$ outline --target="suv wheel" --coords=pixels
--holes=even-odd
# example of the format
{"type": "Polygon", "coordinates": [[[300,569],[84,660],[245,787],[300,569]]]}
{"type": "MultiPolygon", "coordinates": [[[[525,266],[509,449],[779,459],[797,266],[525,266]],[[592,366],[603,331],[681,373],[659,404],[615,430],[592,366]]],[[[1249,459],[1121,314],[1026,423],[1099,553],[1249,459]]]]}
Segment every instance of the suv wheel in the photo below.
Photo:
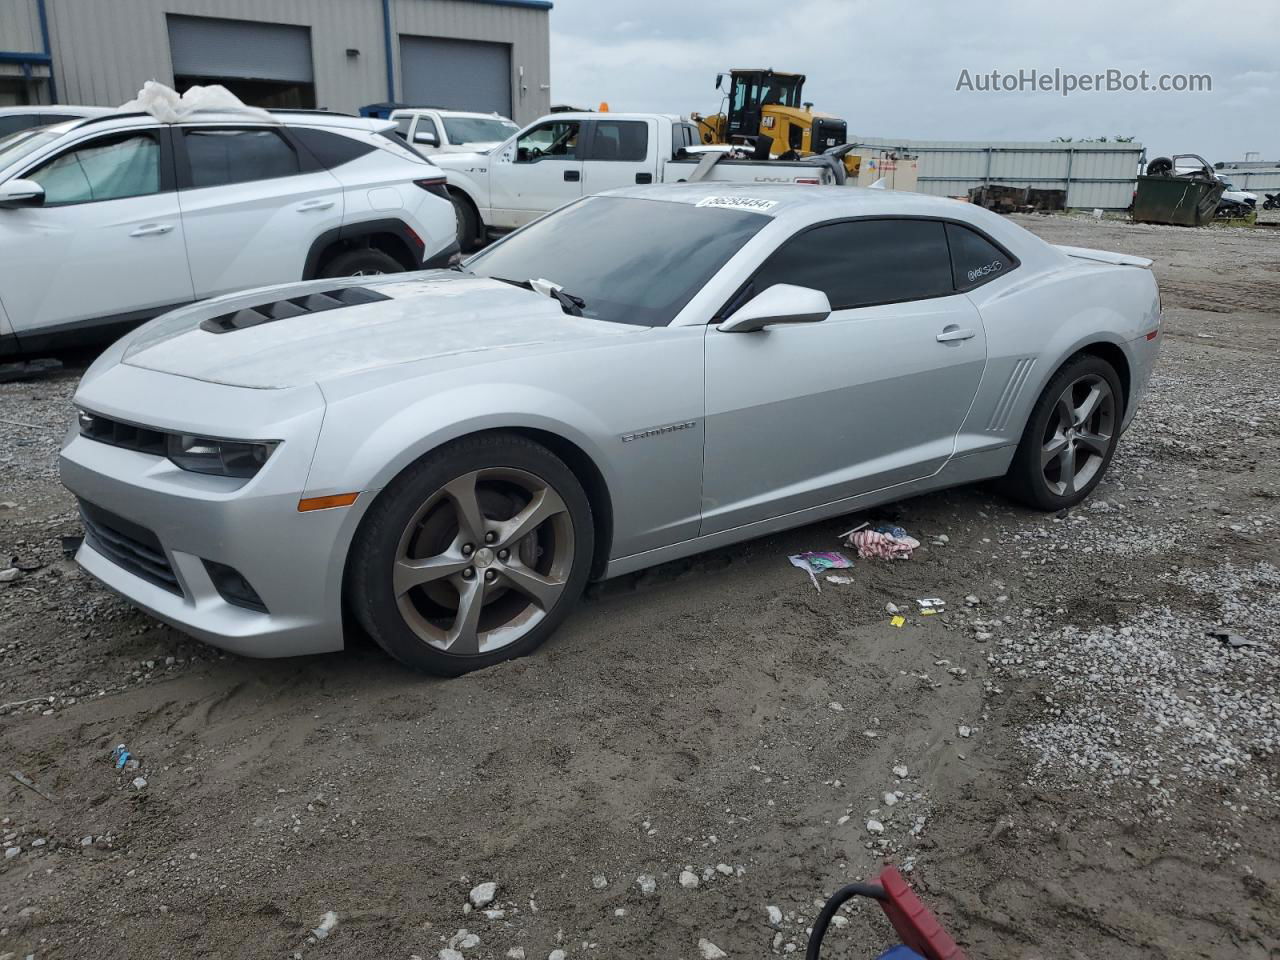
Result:
{"type": "Polygon", "coordinates": [[[400,662],[437,675],[454,676],[528,654],[546,640],[571,611],[588,578],[595,542],[589,500],[573,472],[556,455],[524,437],[491,433],[455,441],[407,469],[384,489],[365,517],[353,545],[346,586],[349,609],[375,641],[400,662]]]}
{"type": "Polygon", "coordinates": [[[321,272],[321,277],[332,278],[373,275],[402,272],[404,268],[400,263],[386,253],[370,247],[351,250],[338,255],[328,262],[321,272]]]}

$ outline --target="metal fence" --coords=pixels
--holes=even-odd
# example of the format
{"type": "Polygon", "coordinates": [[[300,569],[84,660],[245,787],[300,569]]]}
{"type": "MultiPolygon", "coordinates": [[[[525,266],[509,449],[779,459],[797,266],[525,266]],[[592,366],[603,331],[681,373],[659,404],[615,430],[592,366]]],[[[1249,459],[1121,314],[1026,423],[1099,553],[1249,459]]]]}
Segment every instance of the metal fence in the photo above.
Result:
{"type": "Polygon", "coordinates": [[[918,156],[918,192],[948,196],[965,196],[970,188],[992,184],[1066,190],[1068,208],[1124,209],[1130,206],[1137,176],[1145,162],[1145,148],[1138,143],[1049,142],[979,142],[908,140],[866,138],[857,140],[858,145],[918,156]]]}
{"type": "Polygon", "coordinates": [[[1231,182],[1237,189],[1259,193],[1273,193],[1280,192],[1280,163],[1275,164],[1254,164],[1247,167],[1236,167],[1226,164],[1215,170],[1221,177],[1231,182]]]}

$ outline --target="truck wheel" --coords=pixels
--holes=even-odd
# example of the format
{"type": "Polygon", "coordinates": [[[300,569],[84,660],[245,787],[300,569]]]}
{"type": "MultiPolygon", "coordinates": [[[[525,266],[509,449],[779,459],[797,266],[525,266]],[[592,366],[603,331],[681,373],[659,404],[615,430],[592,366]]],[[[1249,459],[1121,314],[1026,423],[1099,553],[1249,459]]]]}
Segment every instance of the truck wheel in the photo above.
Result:
{"type": "Polygon", "coordinates": [[[576,476],[558,457],[529,439],[511,434],[488,434],[457,440],[405,470],[382,491],[361,524],[351,553],[347,582],[348,607],[377,643],[400,662],[429,673],[455,676],[530,653],[545,641],[568,615],[585,585],[592,561],[594,534],[590,504],[576,476]]]}
{"type": "Polygon", "coordinates": [[[1119,437],[1123,413],[1123,393],[1115,369],[1106,361],[1093,355],[1079,355],[1067,363],[1049,382],[1033,409],[1004,482],[1006,493],[1028,505],[1046,511],[1061,510],[1078,504],[1097,486],[1109,465],[1119,437]]]}
{"type": "Polygon", "coordinates": [[[400,263],[386,253],[370,247],[347,251],[335,257],[327,263],[321,273],[323,278],[333,278],[384,274],[401,272],[404,268],[400,263]]]}
{"type": "Polygon", "coordinates": [[[453,193],[451,197],[456,213],[458,240],[460,248],[463,252],[469,252],[475,250],[479,244],[477,238],[479,233],[478,216],[470,202],[453,193]]]}

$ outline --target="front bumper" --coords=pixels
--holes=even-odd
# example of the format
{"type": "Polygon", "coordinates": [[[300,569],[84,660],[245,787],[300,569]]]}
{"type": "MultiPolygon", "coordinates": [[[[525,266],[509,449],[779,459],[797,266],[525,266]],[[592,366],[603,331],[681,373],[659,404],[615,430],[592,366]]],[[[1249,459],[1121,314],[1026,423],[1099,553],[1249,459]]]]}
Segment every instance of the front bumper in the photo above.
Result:
{"type": "MultiPolygon", "coordinates": [[[[180,469],[163,457],[116,447],[82,437],[74,427],[69,432],[58,462],[63,483],[80,501],[87,516],[85,540],[75,560],[98,580],[157,618],[213,646],[251,657],[278,657],[334,651],[343,647],[341,583],[349,531],[349,509],[337,509],[300,513],[297,509],[315,448],[324,407],[317,408],[266,428],[283,440],[261,471],[249,481],[195,474],[180,469]],[[217,588],[205,561],[233,567],[261,597],[266,613],[229,602],[217,588]]],[[[77,402],[102,415],[124,417],[120,411],[92,401],[111,395],[90,387],[77,394],[77,402]]],[[[173,389],[176,378],[166,378],[167,398],[179,395],[163,419],[181,419],[185,388],[173,389]]],[[[161,375],[138,372],[121,373],[121,377],[152,379],[161,375]]],[[[218,387],[202,383],[190,389],[199,394],[218,387]]],[[[147,425],[171,429],[178,424],[153,421],[147,425]]]]}

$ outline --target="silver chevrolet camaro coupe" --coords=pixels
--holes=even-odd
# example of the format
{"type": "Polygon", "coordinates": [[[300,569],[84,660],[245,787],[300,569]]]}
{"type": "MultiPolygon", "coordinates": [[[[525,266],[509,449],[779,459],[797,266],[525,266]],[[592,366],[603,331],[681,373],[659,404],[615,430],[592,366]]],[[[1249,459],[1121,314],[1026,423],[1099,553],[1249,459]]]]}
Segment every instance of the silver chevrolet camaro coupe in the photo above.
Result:
{"type": "Polygon", "coordinates": [[[533,651],[567,615],[587,582],[939,488],[1002,476],[1008,493],[1044,511],[1075,505],[1099,482],[1144,392],[1157,352],[1162,309],[1147,259],[1051,245],[995,214],[959,201],[873,189],[695,184],[642,187],[582,199],[523,228],[451,270],[291,284],[222,297],[161,316],[113,345],[87,371],[74,398],[79,414],[60,455],[62,480],[79,500],[86,536],[76,558],[87,571],[161,620],[223,649],[260,658],[330,651],[344,646],[344,625],[358,624],[399,660],[426,671],[452,676],[533,651]]]}

